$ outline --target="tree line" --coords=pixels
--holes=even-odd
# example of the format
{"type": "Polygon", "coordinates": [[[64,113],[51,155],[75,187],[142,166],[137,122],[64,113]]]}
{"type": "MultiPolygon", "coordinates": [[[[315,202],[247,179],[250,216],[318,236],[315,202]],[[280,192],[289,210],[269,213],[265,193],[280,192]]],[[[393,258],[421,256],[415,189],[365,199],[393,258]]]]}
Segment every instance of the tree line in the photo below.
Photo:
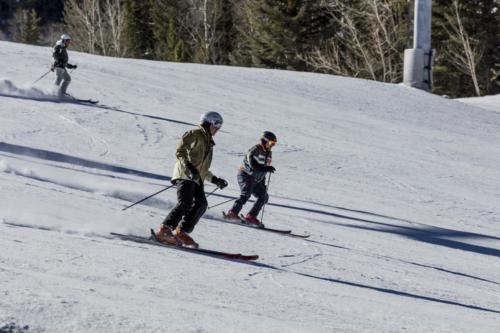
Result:
{"type": "MultiPolygon", "coordinates": [[[[4,33],[4,39],[42,45],[51,45],[63,31],[74,38],[72,48],[85,52],[109,56],[139,58],[168,61],[269,68],[324,73],[395,83],[402,82],[404,49],[412,47],[413,27],[413,1],[409,0],[28,0],[22,1],[0,0],[0,28],[4,33]]],[[[433,0],[433,46],[436,50],[434,62],[434,93],[454,97],[477,96],[500,93],[500,0],[433,0]]]]}

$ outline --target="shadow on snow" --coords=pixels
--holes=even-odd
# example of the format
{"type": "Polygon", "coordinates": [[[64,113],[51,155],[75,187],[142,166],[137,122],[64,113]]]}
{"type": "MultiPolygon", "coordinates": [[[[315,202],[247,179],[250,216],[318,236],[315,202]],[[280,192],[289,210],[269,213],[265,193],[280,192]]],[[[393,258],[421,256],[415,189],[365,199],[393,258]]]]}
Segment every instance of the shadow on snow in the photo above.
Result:
{"type": "Polygon", "coordinates": [[[104,170],[119,173],[144,177],[164,181],[169,181],[171,177],[156,174],[119,166],[112,165],[81,158],[42,149],[33,148],[24,146],[0,142],[0,151],[20,155],[46,160],[71,164],[90,168],[104,170]]]}
{"type": "MultiPolygon", "coordinates": [[[[500,240],[500,238],[492,236],[435,227],[419,223],[400,221],[405,223],[418,224],[420,228],[395,225],[326,211],[276,203],[267,203],[271,206],[324,215],[371,225],[354,225],[332,221],[317,221],[319,222],[372,231],[394,234],[406,237],[417,241],[490,256],[500,257],[500,250],[483,246],[466,243],[462,240],[471,239],[500,240]]],[[[172,178],[161,175],[124,167],[112,165],[85,159],[51,151],[12,144],[0,142],[0,151],[52,161],[72,164],[92,168],[164,181],[168,181],[172,178]]],[[[213,196],[225,198],[236,199],[236,197],[214,193],[213,196]]],[[[130,200],[128,196],[119,197],[119,199],[130,200]]],[[[364,213],[374,216],[382,217],[380,215],[370,213],[364,213]]],[[[355,210],[349,210],[353,212],[361,213],[363,211],[355,210]]]]}
{"type": "Polygon", "coordinates": [[[54,96],[47,95],[46,97],[41,96],[39,97],[34,97],[15,95],[4,94],[0,93],[0,97],[14,98],[15,99],[30,100],[39,102],[43,102],[61,104],[73,104],[86,106],[88,107],[106,110],[124,113],[130,115],[143,117],[157,120],[171,122],[184,125],[192,126],[196,126],[197,124],[156,116],[144,114],[137,113],[120,109],[116,107],[113,107],[101,104],[92,104],[83,102],[68,100],[61,100],[54,96]]]}

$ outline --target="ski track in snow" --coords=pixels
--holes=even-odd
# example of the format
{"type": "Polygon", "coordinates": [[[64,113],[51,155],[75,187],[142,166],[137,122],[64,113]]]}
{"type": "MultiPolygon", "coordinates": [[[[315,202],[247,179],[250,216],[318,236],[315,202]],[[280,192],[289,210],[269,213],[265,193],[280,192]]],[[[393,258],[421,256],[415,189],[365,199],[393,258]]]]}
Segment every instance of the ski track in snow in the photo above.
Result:
{"type": "Polygon", "coordinates": [[[98,144],[95,143],[100,143],[102,149],[101,150],[102,152],[98,154],[101,158],[109,153],[109,146],[106,141],[94,134],[92,131],[85,127],[79,124],[74,120],[68,118],[68,117],[59,114],[59,118],[69,123],[82,130],[82,132],[86,133],[90,139],[90,144],[91,151],[97,150],[99,149],[95,149],[98,144]]]}

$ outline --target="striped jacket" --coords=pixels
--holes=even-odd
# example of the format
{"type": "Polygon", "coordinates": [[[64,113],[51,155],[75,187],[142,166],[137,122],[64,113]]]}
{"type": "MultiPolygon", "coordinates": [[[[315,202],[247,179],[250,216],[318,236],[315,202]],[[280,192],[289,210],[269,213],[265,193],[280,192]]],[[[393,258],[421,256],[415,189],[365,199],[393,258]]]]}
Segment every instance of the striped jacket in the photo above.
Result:
{"type": "Polygon", "coordinates": [[[262,181],[265,177],[266,173],[262,170],[264,166],[268,166],[271,165],[272,157],[272,153],[270,150],[266,150],[262,144],[257,144],[250,149],[245,156],[240,170],[252,176],[258,182],[262,181]]]}

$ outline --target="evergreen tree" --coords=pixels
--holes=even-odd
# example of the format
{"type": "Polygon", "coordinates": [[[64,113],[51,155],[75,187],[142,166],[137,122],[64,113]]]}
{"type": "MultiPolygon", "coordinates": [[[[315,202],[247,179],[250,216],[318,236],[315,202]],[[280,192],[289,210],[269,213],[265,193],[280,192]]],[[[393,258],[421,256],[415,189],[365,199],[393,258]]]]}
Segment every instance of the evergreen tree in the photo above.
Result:
{"type": "Polygon", "coordinates": [[[22,15],[23,19],[21,29],[21,41],[25,43],[33,44],[37,44],[40,38],[40,19],[34,9],[29,10],[22,10],[22,15]]]}
{"type": "Polygon", "coordinates": [[[218,34],[220,37],[216,42],[214,47],[217,51],[217,56],[215,62],[217,64],[222,64],[226,65],[230,63],[230,56],[233,51],[234,47],[234,43],[236,36],[237,32],[235,28],[234,15],[234,5],[232,0],[220,0],[221,15],[219,20],[217,23],[218,34]]]}
{"type": "Polygon", "coordinates": [[[125,25],[123,37],[127,51],[126,55],[135,58],[153,58],[154,40],[150,12],[151,2],[147,1],[133,0],[124,0],[124,17],[125,25]]]}
{"type": "Polygon", "coordinates": [[[177,32],[177,24],[176,20],[177,14],[176,0],[151,0],[151,20],[152,24],[151,27],[154,39],[154,59],[173,61],[175,57],[174,50],[178,39],[177,32]]]}
{"type": "Polygon", "coordinates": [[[63,14],[64,4],[64,0],[24,0],[19,2],[24,9],[31,9],[35,10],[40,20],[41,25],[45,25],[49,22],[60,22],[62,18],[63,14]]]}
{"type": "Polygon", "coordinates": [[[253,62],[256,66],[296,70],[306,70],[307,68],[304,58],[314,44],[320,40],[324,31],[328,29],[328,20],[322,13],[319,1],[297,0],[249,0],[250,20],[254,32],[251,37],[252,55],[253,62]]]}
{"type": "Polygon", "coordinates": [[[25,9],[19,8],[16,12],[13,19],[11,21],[11,26],[12,36],[14,41],[19,42],[31,44],[38,44],[40,37],[40,19],[34,9],[25,9]]]}
{"type": "Polygon", "coordinates": [[[231,25],[228,31],[228,36],[231,42],[231,45],[228,49],[228,60],[229,64],[234,65],[249,67],[253,66],[251,54],[251,43],[252,27],[247,14],[247,0],[230,0],[231,12],[231,25]]]}

